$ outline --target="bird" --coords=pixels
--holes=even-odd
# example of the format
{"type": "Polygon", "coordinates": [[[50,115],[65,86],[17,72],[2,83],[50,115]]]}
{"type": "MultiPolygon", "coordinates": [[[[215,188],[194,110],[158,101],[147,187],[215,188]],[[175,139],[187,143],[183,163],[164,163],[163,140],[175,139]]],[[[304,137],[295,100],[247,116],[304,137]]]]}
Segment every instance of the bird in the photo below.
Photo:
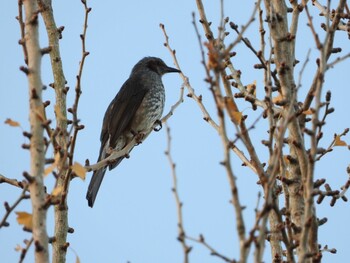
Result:
{"type": "MultiPolygon", "coordinates": [[[[165,90],[162,81],[162,76],[167,73],[180,73],[180,70],[167,66],[162,59],[155,57],[145,57],[138,62],[134,66],[129,77],[124,83],[117,94],[109,105],[104,115],[100,137],[101,144],[98,158],[98,162],[108,157],[111,149],[120,151],[133,140],[134,136],[142,135],[144,139],[148,134],[157,124],[161,126],[160,118],[163,112],[165,100],[165,90]]],[[[94,171],[87,191],[86,198],[88,201],[88,205],[92,208],[103,179],[107,169],[107,166],[94,171]]],[[[122,156],[113,161],[108,163],[109,170],[116,168],[126,156],[122,156]]]]}

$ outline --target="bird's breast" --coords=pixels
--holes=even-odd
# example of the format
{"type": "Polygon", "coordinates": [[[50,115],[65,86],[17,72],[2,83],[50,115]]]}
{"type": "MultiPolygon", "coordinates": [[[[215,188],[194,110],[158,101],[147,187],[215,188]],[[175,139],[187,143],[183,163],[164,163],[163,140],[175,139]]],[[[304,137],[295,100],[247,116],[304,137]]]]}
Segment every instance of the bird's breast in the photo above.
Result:
{"type": "Polygon", "coordinates": [[[137,110],[131,127],[133,131],[142,132],[150,130],[153,126],[155,122],[161,118],[163,112],[165,100],[165,93],[164,88],[161,82],[160,83],[152,86],[146,94],[140,105],[139,109],[137,110]]]}

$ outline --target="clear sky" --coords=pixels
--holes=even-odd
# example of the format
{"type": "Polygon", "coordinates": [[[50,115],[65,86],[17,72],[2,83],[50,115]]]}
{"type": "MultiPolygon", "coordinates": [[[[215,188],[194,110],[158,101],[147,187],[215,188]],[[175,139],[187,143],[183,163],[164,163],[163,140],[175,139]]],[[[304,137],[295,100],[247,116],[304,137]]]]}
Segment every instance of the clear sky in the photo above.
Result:
{"type": "MultiPolygon", "coordinates": [[[[68,235],[68,241],[83,263],[102,262],[166,262],[170,263],[181,262],[183,256],[180,244],[177,240],[177,218],[175,202],[171,191],[172,185],[171,171],[165,155],[167,141],[165,129],[157,133],[152,133],[144,143],[134,149],[129,159],[123,161],[117,169],[107,173],[93,209],[88,207],[85,196],[91,172],[85,182],[75,178],[71,183],[69,198],[69,224],[76,231],[68,235]]],[[[128,1],[89,1],[88,5],[92,8],[88,24],[87,49],[90,53],[84,69],[82,87],[83,92],[79,106],[79,117],[86,128],[80,132],[77,143],[75,159],[82,163],[88,158],[92,164],[96,161],[99,149],[99,138],[103,115],[108,105],[130,73],[134,64],[144,56],[156,56],[162,58],[169,66],[173,66],[172,57],[163,45],[164,39],[158,23],[165,24],[172,47],[176,49],[182,71],[188,76],[197,93],[203,95],[203,101],[214,118],[216,113],[212,98],[204,79],[204,74],[191,14],[196,9],[195,0],[165,1],[159,0],[141,1],[132,0],[128,1]]],[[[223,158],[221,142],[214,129],[203,121],[201,112],[193,100],[186,98],[169,121],[172,135],[172,153],[177,169],[179,193],[183,204],[184,226],[187,234],[194,237],[203,234],[208,243],[227,256],[238,258],[238,249],[234,210],[229,202],[230,192],[224,169],[219,163],[223,158]]],[[[26,76],[18,70],[24,63],[21,47],[17,44],[20,37],[17,15],[17,1],[5,1],[0,10],[0,30],[2,34],[0,45],[0,173],[8,177],[21,179],[22,172],[29,169],[29,153],[20,147],[26,141],[20,128],[13,128],[3,123],[7,117],[20,122],[24,130],[28,130],[28,93],[26,76]]],[[[84,12],[82,4],[78,1],[53,1],[57,26],[66,26],[60,44],[65,76],[71,89],[68,98],[68,106],[73,104],[75,79],[81,54],[81,44],[79,36],[82,30],[84,12]]],[[[317,217],[328,217],[328,223],[320,229],[320,243],[339,250],[336,255],[324,254],[325,262],[344,262],[348,259],[349,225],[350,219],[349,204],[339,201],[334,208],[329,208],[329,200],[325,200],[319,208],[317,217]]],[[[326,148],[332,140],[334,133],[340,133],[350,125],[348,102],[350,95],[347,78],[349,73],[350,61],[346,61],[329,71],[325,83],[325,90],[332,89],[332,103],[336,110],[328,119],[322,146],[326,148]]],[[[247,207],[244,213],[248,230],[253,226],[255,218],[254,211],[259,189],[256,184],[257,178],[234,157],[232,161],[237,176],[242,204],[247,207]]],[[[349,150],[339,147],[323,159],[316,171],[316,178],[326,178],[333,188],[338,188],[347,180],[346,167],[349,163],[349,150]]],[[[30,234],[23,232],[17,223],[15,213],[8,220],[12,226],[0,230],[0,255],[3,262],[18,262],[19,254],[13,249],[24,240],[30,238],[30,234]]],[[[304,61],[309,47],[311,51],[310,61],[303,76],[300,98],[305,94],[312,80],[317,52],[304,17],[300,22],[301,39],[297,44],[297,60],[304,61]]],[[[243,73],[242,78],[246,85],[257,80],[257,94],[262,97],[264,93],[262,71],[254,70],[252,65],[259,62],[250,51],[240,44],[234,63],[243,73]]],[[[253,7],[253,1],[225,1],[225,15],[239,25],[246,23],[253,7]]],[[[165,112],[177,101],[182,81],[178,75],[170,74],[163,77],[167,98],[165,112]]],[[[222,262],[199,245],[188,243],[194,247],[190,255],[191,262],[222,262]]],[[[0,203],[7,201],[12,204],[21,192],[3,183],[0,187],[0,203]]],[[[218,26],[220,12],[219,1],[204,1],[209,19],[218,26]]],[[[260,148],[260,140],[267,137],[265,125],[259,122],[253,132],[256,145],[260,148]]],[[[48,55],[43,58],[42,77],[45,85],[52,82],[48,55]]],[[[255,21],[246,34],[258,50],[258,25],[255,21]]],[[[344,32],[336,38],[336,45],[343,48],[342,54],[349,53],[349,42],[344,32]]],[[[48,211],[49,235],[53,233],[53,208],[48,211]]],[[[41,22],[41,47],[47,46],[46,34],[41,22]]],[[[30,211],[29,201],[22,203],[15,211],[30,211]]],[[[44,94],[44,99],[53,99],[53,90],[49,87],[44,94]]],[[[74,262],[75,256],[72,250],[68,250],[68,262],[74,262]]],[[[33,253],[31,249],[26,262],[33,262],[33,253]]],[[[53,179],[48,176],[48,187],[52,189],[53,179]]],[[[246,105],[245,114],[253,111],[246,105]]],[[[52,106],[47,115],[53,117],[52,106]]],[[[4,212],[3,206],[0,210],[0,219],[4,212]]],[[[234,39],[235,33],[231,32],[230,40],[234,39]]]]}

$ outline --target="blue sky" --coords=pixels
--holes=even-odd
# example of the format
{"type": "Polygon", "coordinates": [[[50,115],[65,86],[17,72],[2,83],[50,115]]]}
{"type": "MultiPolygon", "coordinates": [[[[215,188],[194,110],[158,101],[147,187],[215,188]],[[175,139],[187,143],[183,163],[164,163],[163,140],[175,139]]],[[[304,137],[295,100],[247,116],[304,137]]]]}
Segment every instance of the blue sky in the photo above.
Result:
{"type": "MultiPolygon", "coordinates": [[[[152,133],[146,141],[134,149],[129,159],[123,161],[117,169],[107,173],[93,209],[88,208],[85,196],[91,172],[85,182],[75,178],[71,184],[69,198],[70,226],[75,230],[74,234],[69,234],[68,241],[84,263],[97,262],[181,262],[183,255],[177,236],[176,205],[171,191],[172,185],[171,170],[164,153],[166,149],[166,132],[163,128],[159,133],[152,133]]],[[[215,119],[217,114],[207,85],[203,80],[205,75],[193,26],[191,13],[196,10],[195,1],[163,1],[159,0],[143,1],[132,0],[121,3],[114,1],[89,1],[88,5],[92,7],[87,36],[87,49],[90,53],[84,69],[82,85],[83,92],[79,106],[79,117],[86,128],[80,132],[76,150],[76,161],[83,163],[88,158],[92,164],[97,159],[102,118],[108,105],[130,73],[132,67],[142,57],[151,55],[162,58],[169,66],[173,66],[172,57],[163,45],[164,39],[158,23],[164,23],[172,46],[176,50],[182,71],[188,76],[198,95],[202,94],[204,103],[215,119]]],[[[203,121],[201,112],[193,100],[186,98],[169,121],[172,135],[172,154],[177,169],[179,193],[183,204],[184,226],[187,234],[194,237],[203,234],[208,243],[227,256],[238,258],[238,249],[234,210],[229,202],[230,192],[224,169],[219,163],[223,158],[221,142],[214,129],[203,121]]],[[[0,43],[0,126],[0,173],[11,178],[21,179],[22,172],[29,169],[29,153],[20,147],[25,141],[20,128],[13,128],[3,124],[7,117],[20,122],[24,130],[28,130],[28,105],[26,76],[18,70],[24,64],[21,47],[17,44],[20,37],[17,15],[17,2],[6,1],[0,11],[0,30],[4,35],[0,43]]],[[[60,46],[65,75],[71,90],[68,96],[68,106],[73,104],[75,79],[81,54],[81,44],[79,36],[82,30],[84,11],[80,1],[55,1],[54,6],[57,26],[65,26],[60,46]]],[[[346,227],[350,219],[349,204],[341,201],[333,208],[328,207],[329,200],[325,200],[318,208],[318,218],[327,217],[329,222],[320,229],[320,243],[339,250],[336,255],[324,254],[325,262],[346,262],[350,230],[346,227]]],[[[346,79],[349,72],[350,62],[345,61],[326,74],[325,90],[332,89],[332,104],[336,111],[328,118],[322,147],[327,147],[335,134],[350,126],[348,103],[350,92],[346,79]]],[[[232,161],[238,182],[242,204],[247,207],[244,213],[248,230],[253,226],[255,218],[254,211],[259,189],[256,183],[257,177],[246,168],[242,168],[239,160],[233,156],[232,161]]],[[[333,188],[338,188],[347,180],[346,167],[349,163],[349,150],[339,147],[321,161],[316,171],[316,178],[326,178],[333,188]]],[[[297,59],[303,62],[310,47],[311,51],[310,61],[303,76],[303,83],[299,98],[303,98],[313,77],[315,60],[317,52],[304,17],[300,22],[301,41],[297,43],[297,59]]],[[[12,214],[9,219],[11,227],[0,229],[0,253],[7,262],[18,262],[19,255],[13,248],[31,235],[22,231],[12,214]]],[[[254,70],[252,65],[259,62],[243,45],[239,45],[234,63],[243,72],[242,79],[247,85],[257,80],[257,95],[264,96],[262,71],[254,70]]],[[[240,26],[251,16],[253,1],[225,1],[225,15],[240,26]]],[[[182,82],[181,78],[174,73],[162,77],[166,90],[165,114],[177,100],[182,82]]],[[[189,243],[195,247],[190,255],[191,262],[222,262],[199,245],[189,243]]],[[[21,191],[3,183],[0,187],[0,202],[8,201],[12,204],[21,191]]],[[[260,140],[267,137],[265,124],[259,122],[251,133],[262,157],[266,153],[260,145],[260,140]]],[[[219,21],[219,1],[204,1],[208,18],[217,26],[219,21]]],[[[48,56],[44,56],[42,68],[42,78],[45,85],[52,82],[48,56]]],[[[246,34],[258,50],[258,25],[255,21],[246,34]]],[[[343,48],[342,54],[349,53],[349,43],[344,32],[336,38],[336,45],[343,48]]],[[[48,211],[49,233],[53,233],[53,208],[48,211]]],[[[47,46],[47,37],[41,23],[41,47],[47,46]]],[[[49,88],[44,92],[44,99],[51,99],[53,105],[53,90],[49,88]]],[[[17,211],[30,211],[29,201],[18,206],[17,211]]],[[[74,262],[75,254],[68,249],[68,262],[74,262]]],[[[252,114],[250,106],[242,103],[245,114],[252,114]]],[[[53,185],[53,178],[47,179],[49,190],[53,185]]],[[[31,250],[26,261],[33,262],[31,250]]],[[[53,117],[52,106],[47,115],[53,117]]],[[[232,31],[229,39],[233,40],[235,35],[232,31]]],[[[301,64],[294,69],[299,72],[301,64]]],[[[267,262],[269,251],[267,247],[266,254],[267,262]]],[[[315,19],[321,20],[314,12],[315,19]]],[[[0,217],[5,209],[1,208],[0,217]]]]}

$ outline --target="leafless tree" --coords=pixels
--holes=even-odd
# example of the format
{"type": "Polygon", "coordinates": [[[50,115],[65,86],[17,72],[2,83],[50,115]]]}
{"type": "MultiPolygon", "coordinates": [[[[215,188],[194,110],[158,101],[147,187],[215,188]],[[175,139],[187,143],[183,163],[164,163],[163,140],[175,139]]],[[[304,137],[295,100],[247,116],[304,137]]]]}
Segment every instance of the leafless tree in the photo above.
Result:
{"type": "MultiPolygon", "coordinates": [[[[255,262],[262,262],[268,246],[273,262],[320,262],[324,252],[336,252],[327,246],[321,247],[318,240],[319,226],[325,223],[327,219],[318,219],[316,215],[317,207],[325,198],[330,198],[330,205],[334,206],[338,200],[348,201],[345,195],[350,185],[349,178],[339,190],[335,190],[326,182],[326,178],[315,180],[315,168],[319,161],[337,146],[349,147],[342,138],[350,131],[345,126],[343,131],[334,131],[334,137],[327,148],[322,148],[325,120],[335,111],[331,104],[331,91],[324,92],[324,83],[329,69],[350,57],[350,53],[335,58],[341,49],[334,44],[335,34],[350,34],[350,13],[346,0],[328,1],[325,7],[317,1],[275,0],[256,1],[250,19],[241,27],[224,15],[224,0],[220,2],[221,11],[220,26],[215,30],[206,14],[203,1],[196,0],[199,18],[193,13],[193,24],[198,40],[206,83],[212,95],[216,111],[212,113],[192,86],[186,72],[180,73],[183,81],[179,99],[161,121],[166,123],[183,101],[185,91],[203,113],[203,118],[221,139],[224,159],[221,163],[226,173],[231,192],[231,202],[235,216],[237,234],[239,242],[239,258],[230,258],[205,239],[205,234],[193,238],[185,229],[181,198],[178,191],[176,167],[171,152],[171,142],[170,127],[167,125],[168,145],[166,152],[172,171],[173,189],[178,215],[178,239],[182,245],[185,263],[190,262],[191,245],[203,245],[210,253],[226,262],[248,262],[248,257],[253,256],[255,262]],[[256,217],[253,226],[248,226],[243,217],[243,206],[237,181],[238,176],[231,164],[232,155],[237,156],[245,167],[255,174],[261,188],[262,195],[256,209],[256,217]],[[301,15],[307,18],[310,36],[319,53],[314,69],[313,80],[304,99],[299,94],[304,70],[309,60],[309,56],[299,62],[296,57],[296,43],[301,40],[298,35],[301,15]],[[253,53],[257,61],[253,68],[262,74],[264,81],[244,83],[241,77],[242,72],[234,66],[237,45],[244,45],[247,51],[253,53]],[[262,156],[253,143],[253,131],[257,123],[263,123],[268,130],[260,139],[268,154],[262,156]],[[254,46],[246,35],[247,30],[256,19],[259,25],[260,46],[254,46]],[[314,22],[313,15],[320,13],[324,19],[320,27],[314,22]],[[245,116],[242,109],[248,106],[255,112],[245,116]],[[301,71],[295,72],[294,67],[302,62],[301,71]],[[237,35],[233,41],[226,38],[230,34],[237,35]]],[[[21,250],[20,263],[24,259],[30,246],[34,246],[35,262],[49,262],[49,243],[53,248],[52,262],[66,262],[67,234],[74,231],[68,225],[67,197],[70,181],[76,177],[85,178],[85,172],[96,169],[125,154],[140,141],[135,139],[121,152],[112,151],[109,158],[91,166],[88,162],[83,166],[74,160],[77,136],[84,127],[78,117],[78,108],[81,91],[81,82],[85,60],[88,55],[85,44],[89,11],[86,0],[82,0],[85,15],[81,37],[82,49],[81,59],[76,77],[75,92],[70,92],[65,79],[59,43],[64,27],[56,27],[51,0],[18,0],[18,19],[21,35],[20,43],[22,47],[25,65],[20,68],[27,77],[28,82],[30,131],[22,132],[29,143],[22,146],[30,152],[30,170],[23,173],[24,179],[20,181],[0,175],[0,181],[23,190],[14,204],[5,203],[5,213],[0,222],[0,228],[9,226],[8,217],[22,200],[31,198],[32,213],[17,212],[17,219],[32,236],[21,250]],[[53,83],[49,85],[55,92],[55,102],[42,100],[44,86],[41,77],[41,65],[42,55],[50,55],[53,83]],[[38,18],[42,16],[49,42],[47,47],[41,47],[38,34],[38,18]],[[55,213],[54,236],[50,238],[47,232],[47,209],[52,206],[55,213]],[[47,193],[43,177],[52,173],[56,179],[55,187],[51,193],[47,193]],[[55,120],[50,120],[45,116],[49,108],[55,112],[55,120]],[[66,97],[71,94],[74,98],[73,106],[67,106],[66,97]],[[54,150],[54,159],[46,153],[50,147],[54,150]]],[[[172,56],[177,67],[181,69],[175,50],[171,46],[165,26],[161,24],[166,46],[172,56]]],[[[9,118],[6,123],[12,126],[21,125],[9,118]]],[[[350,176],[350,165],[343,171],[350,176]]]]}
{"type": "MultiPolygon", "coordinates": [[[[19,23],[21,35],[20,43],[23,48],[25,66],[20,68],[27,77],[28,81],[30,131],[24,131],[23,135],[29,140],[29,144],[24,144],[22,148],[30,150],[30,172],[23,172],[24,180],[18,181],[1,175],[0,182],[4,182],[23,189],[22,193],[16,202],[12,205],[5,203],[6,212],[0,224],[0,228],[10,225],[7,221],[8,216],[23,199],[31,198],[32,213],[17,212],[17,222],[24,225],[24,230],[32,232],[32,239],[27,241],[24,248],[20,247],[21,253],[20,262],[23,261],[30,246],[34,245],[35,262],[49,262],[49,242],[53,249],[52,262],[65,262],[67,246],[67,233],[73,231],[68,225],[68,215],[67,198],[70,180],[77,176],[85,177],[85,168],[78,163],[74,162],[74,153],[78,132],[85,127],[80,124],[77,113],[81,89],[81,81],[85,58],[90,54],[86,51],[85,43],[88,15],[91,10],[87,5],[85,0],[81,0],[85,11],[84,27],[81,35],[82,47],[82,54],[76,78],[74,105],[68,108],[66,101],[69,89],[64,75],[62,59],[60,55],[59,40],[65,27],[57,27],[55,21],[51,0],[18,0],[18,14],[17,19],[19,23]],[[53,83],[49,85],[55,92],[55,99],[53,107],[56,117],[54,122],[46,117],[46,112],[52,101],[43,101],[42,96],[44,87],[41,77],[41,65],[42,57],[47,53],[50,57],[52,72],[54,78],[53,83]],[[47,231],[47,210],[50,206],[54,206],[55,214],[55,226],[54,237],[49,237],[47,231]],[[47,47],[41,48],[39,41],[39,16],[41,16],[44,22],[49,42],[47,47]],[[56,184],[52,193],[47,193],[43,177],[51,173],[56,177],[56,184]],[[55,158],[50,158],[47,153],[50,147],[54,148],[55,158]],[[67,116],[67,112],[71,114],[71,117],[67,116]]],[[[9,119],[5,122],[12,126],[18,126],[21,124],[9,119]]]]}
{"type": "MultiPolygon", "coordinates": [[[[254,262],[262,262],[266,246],[269,244],[272,262],[321,262],[323,252],[333,253],[337,250],[319,246],[318,240],[319,226],[325,223],[326,219],[318,219],[316,215],[317,205],[326,197],[331,198],[331,207],[340,199],[347,201],[345,194],[350,184],[350,180],[346,181],[340,190],[332,190],[325,178],[315,180],[315,167],[320,159],[332,150],[336,146],[348,146],[341,138],[349,132],[348,127],[340,132],[335,131],[334,139],[327,148],[321,148],[321,143],[326,118],[335,111],[331,105],[331,91],[327,91],[325,98],[322,97],[327,71],[338,63],[349,58],[350,53],[334,59],[334,54],[340,52],[342,48],[334,47],[335,34],[349,34],[349,9],[345,0],[336,1],[336,8],[332,9],[330,0],[325,7],[317,1],[257,1],[249,20],[241,27],[224,15],[224,1],[220,1],[221,7],[221,22],[215,33],[212,24],[206,14],[202,0],[196,0],[200,23],[206,39],[202,40],[201,32],[194,13],[193,22],[198,37],[202,58],[202,63],[206,73],[205,79],[215,101],[216,113],[209,112],[203,102],[201,96],[197,94],[186,76],[182,75],[189,96],[197,103],[203,114],[203,118],[216,131],[222,142],[224,158],[223,163],[231,190],[231,202],[235,211],[237,233],[239,241],[239,259],[229,258],[208,244],[203,235],[198,238],[192,237],[186,233],[183,226],[182,205],[177,190],[175,166],[170,154],[170,145],[167,152],[173,172],[175,197],[178,213],[179,240],[182,244],[184,255],[184,262],[188,262],[191,249],[188,242],[193,241],[207,247],[211,254],[220,258],[225,262],[247,262],[249,254],[253,250],[254,262]],[[250,230],[243,218],[243,208],[237,183],[238,176],[231,165],[231,155],[238,156],[244,165],[257,175],[263,195],[263,201],[256,211],[255,225],[250,230]],[[301,99],[298,95],[304,69],[309,60],[309,54],[298,74],[293,69],[298,62],[295,52],[296,43],[303,40],[298,37],[299,21],[301,15],[306,16],[310,30],[310,39],[314,41],[319,53],[314,69],[313,81],[306,96],[301,99]],[[253,67],[263,75],[264,83],[257,83],[253,80],[247,84],[243,83],[240,70],[235,67],[235,47],[239,44],[244,44],[247,50],[255,55],[257,62],[253,67]],[[253,143],[251,130],[255,128],[256,122],[265,122],[268,132],[265,138],[261,138],[261,144],[267,147],[268,159],[265,164],[266,156],[261,156],[253,143]],[[256,18],[259,22],[260,46],[255,47],[245,35],[246,30],[256,18]],[[320,27],[316,26],[311,13],[321,13],[325,20],[320,27]],[[259,114],[243,115],[242,111],[247,105],[259,114]],[[256,95],[257,87],[264,87],[264,94],[262,98],[256,95]],[[232,42],[226,38],[231,33],[236,33],[237,37],[232,42]],[[236,137],[230,136],[231,125],[236,131],[236,137]],[[324,32],[325,36],[322,41],[320,34],[324,32]]],[[[165,44],[173,57],[176,65],[180,68],[175,51],[171,48],[165,26],[161,25],[165,38],[165,44]]],[[[344,172],[350,174],[350,165],[344,172]]]]}

